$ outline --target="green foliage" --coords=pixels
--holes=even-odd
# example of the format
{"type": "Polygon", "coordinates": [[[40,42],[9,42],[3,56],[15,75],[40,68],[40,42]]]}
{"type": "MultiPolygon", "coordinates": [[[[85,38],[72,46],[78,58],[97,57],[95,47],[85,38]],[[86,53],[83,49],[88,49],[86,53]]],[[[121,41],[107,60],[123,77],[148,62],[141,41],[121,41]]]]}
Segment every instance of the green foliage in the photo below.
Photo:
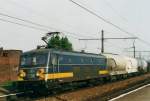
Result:
{"type": "Polygon", "coordinates": [[[9,90],[13,88],[13,86],[14,82],[12,81],[9,81],[5,82],[1,84],[0,85],[1,88],[9,90]]]}
{"type": "Polygon", "coordinates": [[[49,48],[60,49],[70,51],[74,50],[72,48],[72,45],[69,41],[67,37],[64,37],[60,38],[59,35],[55,35],[57,36],[53,36],[49,39],[47,47],[49,48]]]}
{"type": "Polygon", "coordinates": [[[50,48],[53,48],[60,49],[60,44],[61,46],[60,39],[60,38],[57,34],[56,36],[52,36],[50,40],[48,42],[48,46],[46,47],[50,48]]]}
{"type": "Polygon", "coordinates": [[[72,45],[69,41],[67,37],[62,37],[61,40],[61,48],[65,50],[69,50],[67,51],[72,50],[72,45]]]}

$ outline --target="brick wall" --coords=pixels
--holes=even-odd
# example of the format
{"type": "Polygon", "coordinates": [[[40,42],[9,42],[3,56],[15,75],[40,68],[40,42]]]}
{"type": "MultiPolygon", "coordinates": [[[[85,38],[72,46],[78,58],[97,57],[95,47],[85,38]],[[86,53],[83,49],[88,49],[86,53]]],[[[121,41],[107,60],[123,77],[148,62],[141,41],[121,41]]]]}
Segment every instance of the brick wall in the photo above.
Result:
{"type": "Polygon", "coordinates": [[[19,50],[0,50],[0,83],[7,81],[17,80],[17,75],[20,58],[20,54],[23,53],[19,50]]]}

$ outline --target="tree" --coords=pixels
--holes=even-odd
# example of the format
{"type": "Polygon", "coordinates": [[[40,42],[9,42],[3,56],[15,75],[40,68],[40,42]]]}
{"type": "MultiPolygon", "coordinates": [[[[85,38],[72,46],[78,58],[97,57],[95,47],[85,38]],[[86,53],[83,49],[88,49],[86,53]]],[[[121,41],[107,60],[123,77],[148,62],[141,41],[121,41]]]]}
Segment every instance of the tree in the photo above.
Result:
{"type": "Polygon", "coordinates": [[[53,35],[48,41],[47,49],[48,48],[60,49],[64,50],[71,51],[73,50],[71,42],[70,43],[67,37],[64,37],[60,38],[58,34],[57,35],[53,35]]]}
{"type": "Polygon", "coordinates": [[[48,44],[47,48],[48,47],[49,48],[53,48],[60,49],[61,47],[60,48],[61,42],[60,44],[60,39],[59,35],[55,35],[57,36],[53,36],[49,39],[48,44]]]}
{"type": "Polygon", "coordinates": [[[69,41],[67,37],[62,37],[61,40],[61,49],[68,50],[69,51],[73,50],[72,47],[72,45],[69,41]]]}

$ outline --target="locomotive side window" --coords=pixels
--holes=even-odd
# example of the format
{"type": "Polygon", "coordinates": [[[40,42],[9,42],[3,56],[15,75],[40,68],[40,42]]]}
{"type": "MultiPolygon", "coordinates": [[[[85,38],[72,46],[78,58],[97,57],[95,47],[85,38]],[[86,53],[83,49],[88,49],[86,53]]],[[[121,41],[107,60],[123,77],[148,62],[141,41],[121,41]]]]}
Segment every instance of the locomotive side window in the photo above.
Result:
{"type": "Polygon", "coordinates": [[[36,57],[33,57],[32,64],[35,65],[37,64],[37,61],[36,63],[37,59],[36,57]]]}
{"type": "Polygon", "coordinates": [[[90,62],[91,62],[89,57],[85,57],[84,60],[84,64],[90,64],[90,62]]]}
{"type": "Polygon", "coordinates": [[[91,62],[93,65],[93,58],[91,58],[91,62]]]}
{"type": "Polygon", "coordinates": [[[84,63],[84,59],[82,57],[81,59],[81,63],[84,63]]]}
{"type": "Polygon", "coordinates": [[[57,57],[58,56],[54,55],[52,57],[52,64],[55,65],[57,64],[57,57]]]}
{"type": "Polygon", "coordinates": [[[70,58],[68,58],[68,62],[71,63],[72,61],[72,59],[70,58]]]}

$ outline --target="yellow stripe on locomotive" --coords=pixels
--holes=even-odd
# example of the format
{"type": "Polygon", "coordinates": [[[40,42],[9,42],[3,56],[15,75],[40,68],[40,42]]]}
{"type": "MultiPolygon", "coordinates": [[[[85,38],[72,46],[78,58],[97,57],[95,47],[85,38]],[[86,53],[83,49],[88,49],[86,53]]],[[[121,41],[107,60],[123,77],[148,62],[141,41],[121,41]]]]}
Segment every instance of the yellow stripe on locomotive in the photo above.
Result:
{"type": "Polygon", "coordinates": [[[104,75],[109,73],[109,71],[107,70],[100,70],[99,73],[100,75],[104,75]]]}
{"type": "MultiPolygon", "coordinates": [[[[74,72],[69,72],[55,73],[46,73],[44,69],[45,68],[41,68],[37,70],[36,74],[32,74],[37,76],[35,77],[39,78],[36,80],[47,80],[56,79],[65,78],[69,78],[74,76],[73,73],[74,72]]],[[[18,80],[21,81],[26,80],[25,77],[26,79],[28,74],[25,72],[30,70],[28,69],[21,69],[20,71],[19,69],[18,80]]]]}

